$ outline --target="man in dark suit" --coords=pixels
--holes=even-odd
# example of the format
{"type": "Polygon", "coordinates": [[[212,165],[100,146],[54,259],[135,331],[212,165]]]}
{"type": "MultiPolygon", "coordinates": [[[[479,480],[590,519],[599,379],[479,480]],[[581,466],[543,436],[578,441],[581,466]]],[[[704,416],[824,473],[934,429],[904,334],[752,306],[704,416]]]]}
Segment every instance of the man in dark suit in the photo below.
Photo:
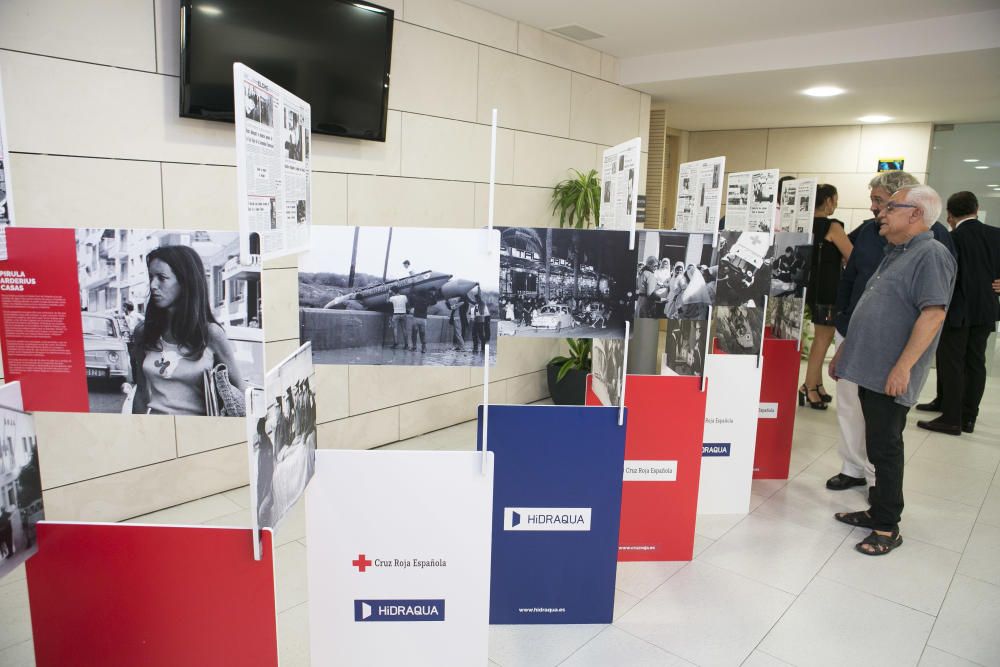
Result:
{"type": "Polygon", "coordinates": [[[973,433],[986,378],[985,353],[988,338],[1000,316],[1000,304],[991,284],[1000,276],[1000,229],[987,226],[977,219],[978,202],[973,192],[963,191],[952,195],[947,202],[947,221],[953,230],[951,235],[958,253],[958,272],[952,297],[937,352],[937,368],[943,393],[928,408],[938,407],[944,413],[935,420],[918,421],[918,426],[927,430],[959,436],[962,432],[973,433]]]}

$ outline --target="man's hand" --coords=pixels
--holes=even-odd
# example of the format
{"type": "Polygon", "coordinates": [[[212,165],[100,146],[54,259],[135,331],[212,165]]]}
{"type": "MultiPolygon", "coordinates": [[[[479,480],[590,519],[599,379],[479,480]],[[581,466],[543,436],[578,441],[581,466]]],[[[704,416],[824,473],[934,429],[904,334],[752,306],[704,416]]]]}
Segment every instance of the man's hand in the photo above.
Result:
{"type": "Polygon", "coordinates": [[[1000,279],[999,279],[992,281],[992,287],[995,293],[1000,294],[1000,279]]]}
{"type": "Polygon", "coordinates": [[[894,397],[899,396],[906,392],[910,378],[910,369],[896,364],[889,373],[885,387],[885,394],[894,397]]]}
{"type": "Polygon", "coordinates": [[[828,373],[831,379],[835,381],[839,380],[839,376],[837,373],[837,365],[841,351],[843,343],[837,347],[836,351],[828,366],[828,373]]]}

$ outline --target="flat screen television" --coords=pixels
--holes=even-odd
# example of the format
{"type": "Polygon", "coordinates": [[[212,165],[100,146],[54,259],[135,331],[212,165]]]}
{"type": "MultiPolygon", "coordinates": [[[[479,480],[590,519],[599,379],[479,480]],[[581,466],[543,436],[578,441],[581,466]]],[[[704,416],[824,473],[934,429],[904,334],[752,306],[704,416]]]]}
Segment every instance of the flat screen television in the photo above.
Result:
{"type": "Polygon", "coordinates": [[[234,121],[233,62],[241,62],[311,104],[313,132],[385,142],[394,11],[360,0],[181,0],[181,43],[180,116],[223,121],[234,121]]]}

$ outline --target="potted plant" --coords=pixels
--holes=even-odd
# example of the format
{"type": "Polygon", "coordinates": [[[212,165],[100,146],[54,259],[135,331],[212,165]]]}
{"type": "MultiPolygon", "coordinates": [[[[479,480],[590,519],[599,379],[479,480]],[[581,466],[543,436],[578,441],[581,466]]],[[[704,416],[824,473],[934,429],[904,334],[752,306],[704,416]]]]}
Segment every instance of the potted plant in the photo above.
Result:
{"type": "Polygon", "coordinates": [[[592,339],[577,339],[567,338],[568,354],[555,357],[548,362],[547,369],[547,382],[553,402],[558,405],[583,405],[585,401],[586,376],[591,372],[592,364],[592,339]]]}
{"type": "MultiPolygon", "coordinates": [[[[554,187],[552,197],[552,214],[558,214],[560,227],[571,226],[579,230],[597,224],[599,220],[601,189],[596,170],[591,169],[586,173],[571,168],[573,176],[560,182],[554,187]]],[[[569,354],[558,356],[550,360],[547,366],[547,376],[548,386],[553,402],[560,405],[584,405],[586,377],[591,371],[591,359],[592,341],[588,339],[577,339],[567,338],[569,354]]]]}

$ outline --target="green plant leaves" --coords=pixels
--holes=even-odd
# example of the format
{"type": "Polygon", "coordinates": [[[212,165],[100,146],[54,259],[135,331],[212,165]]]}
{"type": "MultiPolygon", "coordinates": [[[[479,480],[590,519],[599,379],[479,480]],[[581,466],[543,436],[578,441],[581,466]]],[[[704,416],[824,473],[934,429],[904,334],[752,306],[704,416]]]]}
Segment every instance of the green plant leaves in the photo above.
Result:
{"type": "Polygon", "coordinates": [[[574,177],[561,181],[554,187],[552,197],[552,212],[559,215],[560,228],[568,224],[573,227],[579,229],[598,224],[600,209],[600,183],[596,170],[591,169],[585,174],[575,169],[570,169],[574,177]]]}

